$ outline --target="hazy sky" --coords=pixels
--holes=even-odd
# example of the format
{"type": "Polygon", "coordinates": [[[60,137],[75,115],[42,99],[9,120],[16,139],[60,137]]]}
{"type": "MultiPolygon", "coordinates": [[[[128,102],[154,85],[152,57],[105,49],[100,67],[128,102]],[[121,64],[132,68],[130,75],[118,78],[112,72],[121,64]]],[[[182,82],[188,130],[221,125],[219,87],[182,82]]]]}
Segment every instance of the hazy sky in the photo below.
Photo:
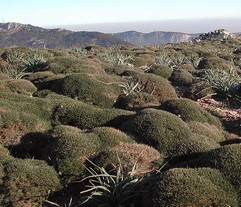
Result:
{"type": "MultiPolygon", "coordinates": [[[[94,25],[99,23],[136,22],[156,20],[166,21],[166,22],[176,20],[184,20],[207,19],[227,19],[236,20],[241,19],[241,0],[0,0],[0,22],[17,22],[39,26],[51,26],[83,24],[94,25]]],[[[195,23],[191,23],[197,27],[195,23]]]]}

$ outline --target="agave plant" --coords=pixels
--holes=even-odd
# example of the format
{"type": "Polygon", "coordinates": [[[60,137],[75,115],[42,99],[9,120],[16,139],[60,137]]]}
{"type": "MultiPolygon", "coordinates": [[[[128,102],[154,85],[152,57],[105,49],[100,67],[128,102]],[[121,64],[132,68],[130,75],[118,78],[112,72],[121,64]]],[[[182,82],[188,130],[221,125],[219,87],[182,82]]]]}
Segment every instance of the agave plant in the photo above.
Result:
{"type": "Polygon", "coordinates": [[[22,61],[25,63],[25,67],[27,71],[34,72],[38,71],[46,67],[47,66],[47,62],[44,58],[43,55],[37,52],[33,52],[35,53],[32,53],[25,59],[22,61]]]}
{"type": "Polygon", "coordinates": [[[239,89],[241,86],[241,77],[238,75],[236,70],[232,68],[231,68],[227,70],[225,70],[215,69],[206,71],[205,74],[204,79],[210,83],[212,87],[217,93],[218,94],[224,97],[227,97],[241,99],[240,94],[238,94],[239,89]]]}
{"type": "Polygon", "coordinates": [[[131,171],[127,174],[124,173],[121,163],[118,168],[116,174],[109,174],[105,169],[94,164],[92,161],[88,161],[94,166],[86,169],[91,175],[85,178],[81,182],[88,180],[89,184],[85,186],[87,189],[81,192],[82,198],[78,206],[83,205],[87,203],[90,204],[94,204],[95,207],[133,207],[135,199],[143,192],[143,187],[153,178],[152,176],[140,177],[135,176],[136,167],[136,163],[133,167],[131,171]],[[88,194],[85,196],[83,195],[88,194]]]}

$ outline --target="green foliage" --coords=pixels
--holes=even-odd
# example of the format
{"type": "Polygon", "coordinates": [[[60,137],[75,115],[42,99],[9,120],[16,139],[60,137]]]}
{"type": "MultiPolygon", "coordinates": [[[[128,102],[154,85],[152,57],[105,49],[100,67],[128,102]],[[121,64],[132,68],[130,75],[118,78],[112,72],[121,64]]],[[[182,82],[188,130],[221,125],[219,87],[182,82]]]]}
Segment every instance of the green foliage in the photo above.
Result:
{"type": "Polygon", "coordinates": [[[143,207],[146,206],[158,207],[169,206],[183,207],[192,206],[198,207],[209,206],[229,206],[238,207],[238,197],[234,189],[226,179],[222,175],[220,171],[214,169],[206,168],[189,169],[181,168],[176,168],[160,173],[156,179],[150,182],[148,190],[148,195],[143,198],[143,207]]]}
{"type": "Polygon", "coordinates": [[[185,86],[190,86],[193,82],[194,77],[193,77],[191,73],[190,74],[187,70],[181,69],[177,70],[174,70],[171,76],[170,80],[176,84],[178,85],[185,86]]]}
{"type": "Polygon", "coordinates": [[[102,150],[109,149],[107,148],[113,147],[121,142],[129,142],[128,137],[123,133],[115,129],[106,127],[102,128],[97,128],[87,132],[71,126],[58,125],[50,131],[51,137],[52,135],[52,140],[45,155],[45,159],[47,159],[50,163],[54,165],[57,170],[62,177],[67,179],[66,182],[70,182],[76,179],[85,173],[85,163],[86,159],[102,150]]]}
{"type": "Polygon", "coordinates": [[[142,89],[142,92],[145,92],[155,96],[158,100],[159,102],[163,102],[169,99],[176,98],[177,96],[175,90],[171,84],[164,78],[160,76],[157,76],[153,74],[149,74],[147,73],[143,74],[139,73],[132,74],[135,79],[139,80],[139,84],[142,89]]]}
{"type": "Polygon", "coordinates": [[[171,77],[173,70],[173,69],[167,66],[153,64],[147,72],[150,73],[160,76],[164,77],[162,78],[167,78],[171,77]]]}
{"type": "Polygon", "coordinates": [[[115,87],[107,84],[103,82],[95,80],[89,76],[85,74],[72,74],[64,78],[60,84],[59,88],[56,89],[58,92],[64,95],[71,97],[75,99],[81,100],[90,104],[99,106],[100,107],[112,107],[114,103],[114,100],[117,95],[119,91],[115,89],[115,87]]]}
{"type": "Polygon", "coordinates": [[[240,90],[241,86],[241,78],[235,69],[231,68],[227,70],[218,70],[220,69],[212,70],[207,70],[205,73],[204,80],[208,81],[211,85],[211,86],[217,94],[218,95],[225,98],[234,98],[241,99],[241,94],[240,90]]]}
{"type": "Polygon", "coordinates": [[[162,104],[161,104],[160,108],[164,110],[168,111],[178,116],[186,122],[193,121],[208,123],[216,126],[220,128],[221,127],[221,123],[218,118],[217,118],[213,116],[202,108],[196,102],[189,99],[183,98],[178,98],[180,99],[175,99],[169,100],[162,104]]]}
{"type": "Polygon", "coordinates": [[[122,124],[126,117],[133,114],[133,113],[128,111],[117,109],[102,109],[77,101],[68,101],[68,104],[67,102],[60,105],[55,108],[53,115],[53,121],[57,124],[62,124],[75,126],[81,129],[89,129],[100,126],[106,125],[106,124],[115,120],[117,125],[122,124]]]}
{"type": "Polygon", "coordinates": [[[93,167],[86,168],[91,175],[87,177],[82,181],[88,180],[89,184],[86,185],[86,190],[80,192],[81,195],[88,193],[86,197],[85,195],[80,201],[80,206],[85,203],[89,203],[94,205],[98,207],[103,206],[109,207],[110,206],[115,206],[132,207],[135,202],[137,197],[142,193],[144,187],[153,177],[135,177],[135,173],[136,167],[134,164],[129,174],[126,175],[123,171],[122,165],[120,164],[116,173],[117,174],[110,174],[103,168],[98,166],[91,162],[93,167]]]}
{"type": "Polygon", "coordinates": [[[158,151],[153,148],[148,146],[148,145],[133,143],[122,142],[117,145],[104,151],[104,150],[99,153],[93,158],[92,159],[93,162],[99,166],[105,168],[106,171],[112,173],[117,171],[118,167],[120,167],[120,162],[121,162],[123,173],[126,174],[132,170],[133,165],[136,165],[136,175],[140,176],[141,175],[149,173],[155,170],[158,166],[154,164],[158,162],[163,164],[164,160],[164,156],[159,153],[158,151]]]}
{"type": "Polygon", "coordinates": [[[44,161],[36,160],[24,159],[26,160],[18,159],[11,159],[3,162],[5,178],[1,188],[3,191],[3,203],[6,202],[11,203],[11,206],[16,207],[24,207],[27,203],[31,206],[39,205],[48,197],[50,193],[54,192],[60,189],[61,186],[58,178],[57,174],[53,168],[47,165],[44,161]]]}
{"type": "Polygon", "coordinates": [[[130,55],[126,55],[122,53],[121,52],[118,47],[108,47],[106,51],[103,53],[98,53],[97,56],[100,60],[104,61],[109,62],[114,65],[129,65],[131,60],[134,58],[130,55]]]}
{"type": "Polygon", "coordinates": [[[231,145],[227,145],[210,151],[205,153],[204,155],[200,157],[200,162],[199,160],[198,165],[214,168],[219,169],[225,176],[234,187],[236,190],[238,194],[239,200],[239,204],[241,204],[241,173],[240,175],[241,167],[240,157],[241,155],[241,145],[239,144],[233,144],[231,145]]]}
{"type": "Polygon", "coordinates": [[[158,149],[158,151],[164,154],[171,156],[186,154],[190,151],[188,147],[191,147],[186,145],[189,139],[192,146],[193,140],[190,140],[191,131],[185,122],[184,122],[178,117],[168,112],[160,110],[152,109],[145,109],[135,114],[132,119],[124,124],[121,128],[125,131],[127,131],[135,136],[137,142],[143,143],[158,149]],[[179,140],[181,145],[183,142],[182,150],[175,151],[176,145],[179,140]]]}
{"type": "Polygon", "coordinates": [[[43,55],[36,51],[33,51],[35,52],[29,54],[26,58],[26,59],[23,60],[25,64],[25,66],[23,67],[25,67],[27,71],[32,72],[40,71],[45,68],[48,64],[44,57],[43,56],[43,55]]]}
{"type": "Polygon", "coordinates": [[[18,79],[20,80],[11,80],[5,79],[7,80],[0,80],[0,87],[1,91],[8,92],[12,92],[31,96],[37,89],[30,81],[26,80],[18,79]]]}

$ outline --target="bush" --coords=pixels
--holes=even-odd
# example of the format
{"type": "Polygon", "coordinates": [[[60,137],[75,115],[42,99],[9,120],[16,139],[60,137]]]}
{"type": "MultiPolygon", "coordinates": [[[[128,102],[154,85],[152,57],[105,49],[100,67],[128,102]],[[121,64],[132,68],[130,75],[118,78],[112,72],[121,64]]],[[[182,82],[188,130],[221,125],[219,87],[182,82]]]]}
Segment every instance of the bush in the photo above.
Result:
{"type": "Polygon", "coordinates": [[[141,93],[133,94],[128,96],[124,95],[120,95],[117,99],[114,105],[115,108],[117,108],[129,110],[137,110],[141,108],[152,106],[156,106],[159,105],[159,102],[155,96],[144,92],[145,93],[139,92],[141,93]]]}
{"type": "Polygon", "coordinates": [[[172,68],[166,66],[153,64],[148,71],[148,73],[151,73],[156,75],[161,76],[164,78],[168,78],[171,77],[173,70],[172,68]]]}
{"type": "Polygon", "coordinates": [[[147,144],[157,149],[161,153],[174,156],[188,153],[189,150],[184,145],[182,151],[177,151],[173,152],[174,147],[175,149],[176,144],[179,140],[183,143],[190,139],[191,131],[185,122],[184,122],[178,117],[170,113],[161,110],[151,109],[146,109],[141,111],[134,115],[132,119],[124,124],[121,128],[125,131],[127,131],[135,136],[136,141],[142,143],[147,144]]]}
{"type": "Polygon", "coordinates": [[[194,78],[193,77],[187,70],[174,70],[171,76],[170,80],[173,82],[178,85],[185,86],[190,86],[192,83],[194,78]]]}
{"type": "Polygon", "coordinates": [[[59,124],[70,125],[75,126],[81,129],[89,129],[100,126],[106,125],[110,122],[114,121],[114,120],[118,123],[111,123],[113,124],[120,125],[124,121],[126,117],[133,114],[133,112],[126,111],[118,109],[102,109],[77,101],[69,101],[63,103],[55,108],[53,115],[53,120],[54,124],[59,124]]]}
{"type": "Polygon", "coordinates": [[[139,80],[140,87],[144,88],[143,89],[142,92],[145,92],[153,95],[156,96],[159,102],[163,102],[169,99],[172,99],[177,97],[175,90],[166,79],[160,76],[157,76],[153,74],[149,74],[145,73],[146,74],[139,74],[137,73],[132,76],[136,79],[139,80]]]}
{"type": "Polygon", "coordinates": [[[104,83],[104,82],[93,80],[90,76],[82,74],[71,74],[62,80],[62,82],[57,90],[60,93],[75,99],[81,100],[87,103],[101,107],[112,107],[114,103],[114,101],[117,97],[119,95],[117,89],[116,91],[115,87],[104,83]]]}
{"type": "Polygon", "coordinates": [[[221,127],[221,123],[218,118],[217,118],[213,116],[202,108],[196,102],[189,99],[183,98],[178,98],[180,99],[175,99],[169,100],[162,104],[161,104],[160,108],[167,111],[172,113],[178,116],[186,122],[193,121],[201,122],[206,123],[210,123],[208,124],[214,125],[220,128],[221,127]]]}
{"type": "Polygon", "coordinates": [[[3,200],[0,202],[7,205],[9,204],[14,207],[19,207],[40,205],[49,195],[51,193],[59,190],[61,186],[57,174],[53,168],[49,166],[43,161],[26,159],[27,160],[17,159],[11,159],[3,162],[4,170],[4,176],[5,178],[1,187],[3,191],[3,200]]]}
{"type": "Polygon", "coordinates": [[[122,142],[129,142],[128,137],[123,133],[117,130],[110,128],[97,128],[87,132],[81,131],[80,129],[70,126],[66,126],[60,125],[53,128],[50,132],[51,136],[53,137],[51,141],[45,156],[45,159],[49,159],[50,163],[52,163],[63,178],[67,178],[66,182],[70,182],[76,179],[81,176],[85,173],[85,163],[86,159],[97,154],[100,150],[104,150],[114,146],[122,142]]]}
{"type": "Polygon", "coordinates": [[[93,158],[92,161],[97,165],[106,169],[107,171],[111,173],[116,170],[120,167],[120,162],[123,169],[123,173],[127,174],[131,171],[133,166],[136,165],[135,174],[139,176],[145,174],[149,173],[155,170],[157,166],[157,164],[155,167],[155,162],[162,163],[164,162],[164,156],[159,153],[158,151],[153,148],[143,144],[127,143],[125,143],[121,142],[121,143],[112,148],[110,148],[106,151],[102,151],[93,158]]]}
{"type": "Polygon", "coordinates": [[[210,151],[205,153],[204,155],[200,157],[200,161],[198,163],[199,165],[207,167],[215,168],[220,170],[234,187],[238,193],[239,201],[241,205],[241,173],[240,175],[241,169],[241,164],[240,160],[241,154],[241,145],[239,144],[233,144],[231,145],[227,145],[210,151]]]}
{"type": "Polygon", "coordinates": [[[163,172],[154,180],[150,182],[147,195],[143,200],[143,206],[159,207],[168,206],[184,207],[191,206],[199,207],[208,206],[227,206],[238,207],[237,195],[235,191],[228,181],[226,180],[218,170],[207,168],[188,169],[182,168],[176,168],[163,172]]]}
{"type": "Polygon", "coordinates": [[[1,91],[8,92],[12,92],[31,96],[37,89],[30,81],[21,79],[17,79],[19,80],[1,80],[0,83],[0,87],[1,91]]]}

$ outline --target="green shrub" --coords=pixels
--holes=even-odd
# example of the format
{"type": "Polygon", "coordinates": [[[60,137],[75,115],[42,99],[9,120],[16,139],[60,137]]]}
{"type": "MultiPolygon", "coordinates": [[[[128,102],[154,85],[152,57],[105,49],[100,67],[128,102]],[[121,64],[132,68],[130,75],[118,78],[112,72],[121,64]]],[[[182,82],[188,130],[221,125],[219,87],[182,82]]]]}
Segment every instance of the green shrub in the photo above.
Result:
{"type": "Polygon", "coordinates": [[[141,111],[134,115],[132,119],[124,124],[121,128],[125,131],[127,131],[132,134],[136,136],[136,141],[142,143],[147,144],[157,149],[162,153],[173,156],[180,155],[188,153],[189,149],[184,145],[182,151],[177,151],[173,152],[174,147],[175,149],[176,144],[179,140],[183,143],[190,139],[191,131],[185,122],[184,122],[178,117],[168,112],[160,110],[152,109],[146,109],[141,111]]]}
{"type": "Polygon", "coordinates": [[[158,207],[169,206],[183,207],[192,206],[198,207],[209,206],[227,206],[238,207],[238,197],[234,189],[218,170],[207,168],[188,169],[182,168],[176,168],[160,173],[157,178],[149,183],[148,193],[143,200],[143,207],[146,206],[158,207]]]}
{"type": "Polygon", "coordinates": [[[27,205],[30,206],[40,205],[49,195],[51,193],[59,190],[61,186],[57,174],[53,168],[49,166],[43,161],[26,159],[27,160],[17,159],[11,159],[3,162],[5,178],[2,185],[3,195],[3,200],[1,203],[9,204],[14,207],[23,207],[27,205]]]}
{"type": "Polygon", "coordinates": [[[100,126],[106,125],[110,122],[117,122],[112,124],[120,125],[128,116],[133,114],[133,112],[117,109],[102,109],[83,103],[79,101],[69,101],[65,100],[68,102],[65,102],[56,107],[53,114],[53,122],[55,122],[55,124],[59,124],[70,125],[75,126],[81,129],[89,129],[100,126]]]}
{"type": "Polygon", "coordinates": [[[127,143],[122,143],[121,141],[121,143],[112,148],[107,149],[109,150],[102,151],[93,158],[92,161],[97,165],[104,168],[109,172],[117,171],[117,170],[120,166],[120,162],[121,164],[123,169],[123,173],[128,174],[131,170],[134,165],[136,165],[135,174],[140,176],[141,175],[148,173],[155,170],[156,167],[154,163],[156,162],[163,163],[164,161],[164,156],[159,153],[158,151],[153,148],[143,144],[127,143]]]}
{"type": "Polygon", "coordinates": [[[42,131],[46,130],[48,126],[47,126],[46,122],[40,119],[34,114],[27,113],[25,112],[20,112],[12,110],[0,110],[0,117],[1,115],[0,124],[0,132],[1,136],[0,143],[1,144],[5,146],[9,146],[11,145],[18,144],[20,141],[21,136],[25,133],[27,133],[33,131],[42,131]]]}
{"type": "Polygon", "coordinates": [[[90,76],[82,74],[71,74],[62,80],[62,83],[60,84],[60,88],[57,89],[58,92],[64,95],[71,97],[75,99],[81,100],[90,104],[95,105],[102,107],[112,107],[115,99],[116,99],[118,91],[115,90],[115,87],[104,83],[104,82],[94,80],[90,76]]]}
{"type": "Polygon", "coordinates": [[[45,156],[52,163],[63,178],[67,178],[67,182],[74,180],[81,176],[85,171],[85,163],[86,159],[94,155],[100,151],[100,150],[104,150],[114,146],[122,142],[129,142],[128,137],[123,133],[119,131],[112,128],[97,128],[87,132],[82,131],[79,129],[71,126],[67,126],[59,125],[52,129],[50,133],[53,138],[49,146],[45,156]]]}
{"type": "Polygon", "coordinates": [[[163,102],[169,99],[176,98],[177,96],[175,90],[166,79],[160,76],[157,76],[153,74],[144,73],[146,74],[137,73],[132,75],[134,76],[133,77],[138,80],[139,80],[140,87],[144,88],[143,89],[142,92],[145,92],[153,95],[156,96],[159,102],[163,102]]]}
{"type": "Polygon", "coordinates": [[[174,70],[171,76],[170,80],[173,82],[178,85],[185,86],[190,86],[192,83],[194,78],[193,77],[187,70],[174,70]]]}
{"type": "Polygon", "coordinates": [[[19,80],[1,80],[0,83],[0,90],[6,92],[12,92],[31,96],[37,89],[30,81],[21,79],[17,79],[19,80]]]}
{"type": "Polygon", "coordinates": [[[152,106],[156,106],[159,105],[159,102],[155,96],[148,93],[143,92],[145,93],[140,92],[140,93],[129,95],[130,96],[122,95],[118,96],[118,97],[114,105],[115,108],[117,108],[129,110],[137,110],[141,108],[152,106]]]}
{"type": "Polygon", "coordinates": [[[160,108],[164,110],[168,111],[178,116],[186,122],[193,121],[208,123],[216,126],[220,128],[221,127],[221,123],[218,118],[217,118],[213,116],[202,108],[196,102],[189,99],[183,98],[178,98],[180,99],[175,99],[169,100],[162,104],[161,104],[160,108]]]}
{"type": "Polygon", "coordinates": [[[153,64],[147,72],[150,73],[160,76],[164,77],[162,78],[167,78],[171,77],[173,70],[173,69],[167,66],[153,64]]]}
{"type": "Polygon", "coordinates": [[[241,145],[239,144],[233,144],[231,145],[227,145],[210,151],[205,153],[204,155],[200,157],[199,165],[219,169],[225,176],[234,187],[238,193],[239,201],[241,205],[241,173],[240,175],[241,169],[241,164],[240,160],[241,154],[241,145]]]}
{"type": "Polygon", "coordinates": [[[218,68],[221,69],[226,70],[227,68],[234,67],[234,65],[230,62],[220,58],[216,57],[206,57],[208,58],[203,58],[200,62],[198,66],[199,69],[214,69],[214,70],[218,68]]]}

